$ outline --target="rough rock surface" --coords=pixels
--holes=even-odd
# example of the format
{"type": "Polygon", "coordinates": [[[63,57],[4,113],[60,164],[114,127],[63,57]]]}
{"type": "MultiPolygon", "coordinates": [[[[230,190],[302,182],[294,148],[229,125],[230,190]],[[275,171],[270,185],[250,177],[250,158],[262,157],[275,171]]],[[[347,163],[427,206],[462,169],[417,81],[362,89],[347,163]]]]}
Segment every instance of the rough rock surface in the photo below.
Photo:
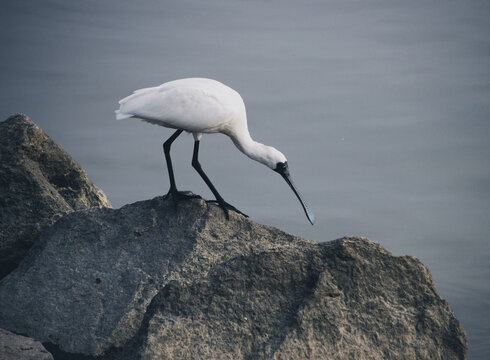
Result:
{"type": "Polygon", "coordinates": [[[0,359],[5,360],[53,360],[53,356],[47,351],[41,343],[31,338],[26,337],[14,334],[1,328],[0,331],[0,359]]]}
{"type": "Polygon", "coordinates": [[[395,257],[379,245],[363,238],[346,238],[324,243],[317,243],[290,235],[274,228],[258,224],[234,213],[226,220],[220,208],[199,199],[180,202],[176,210],[171,202],[160,197],[124,206],[120,209],[94,208],[68,214],[43,233],[19,267],[0,283],[0,326],[57,346],[61,352],[87,355],[104,359],[367,359],[465,359],[466,335],[446,301],[440,298],[428,271],[419,260],[409,256],[395,257]]]}
{"type": "Polygon", "coordinates": [[[70,212],[95,206],[111,206],[104,193],[89,180],[80,165],[59,145],[51,139],[25,115],[19,114],[10,117],[5,121],[0,123],[0,279],[15,268],[38,237],[41,231],[61,216],[70,212]]]}

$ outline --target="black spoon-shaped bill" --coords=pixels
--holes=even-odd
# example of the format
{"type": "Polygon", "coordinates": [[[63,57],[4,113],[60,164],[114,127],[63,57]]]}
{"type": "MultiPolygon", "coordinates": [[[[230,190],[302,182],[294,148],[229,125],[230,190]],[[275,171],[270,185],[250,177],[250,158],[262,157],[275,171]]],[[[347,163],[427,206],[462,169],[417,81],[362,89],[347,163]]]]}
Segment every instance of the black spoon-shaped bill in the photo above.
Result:
{"type": "Polygon", "coordinates": [[[281,175],[291,188],[299,200],[309,221],[313,225],[315,221],[315,217],[313,213],[309,208],[305,201],[303,199],[299,191],[292,181],[289,171],[287,161],[282,163],[278,163],[274,171],[278,172],[281,175]]]}

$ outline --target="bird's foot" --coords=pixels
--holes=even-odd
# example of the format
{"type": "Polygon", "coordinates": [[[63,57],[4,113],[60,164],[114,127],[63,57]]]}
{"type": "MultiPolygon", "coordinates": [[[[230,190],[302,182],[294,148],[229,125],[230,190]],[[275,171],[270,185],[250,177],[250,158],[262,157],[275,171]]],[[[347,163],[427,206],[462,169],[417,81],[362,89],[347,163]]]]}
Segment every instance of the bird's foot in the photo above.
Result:
{"type": "Polygon", "coordinates": [[[173,202],[175,207],[177,207],[177,202],[179,201],[197,198],[203,198],[199,195],[191,193],[193,192],[187,191],[179,191],[170,189],[168,193],[166,194],[165,199],[166,200],[171,199],[173,202]]]}
{"type": "Polygon", "coordinates": [[[228,203],[223,200],[222,201],[216,200],[206,200],[207,203],[214,203],[220,206],[223,210],[225,214],[226,219],[229,220],[229,210],[231,210],[248,218],[249,216],[245,214],[239,210],[235,208],[235,207],[228,203]]]}

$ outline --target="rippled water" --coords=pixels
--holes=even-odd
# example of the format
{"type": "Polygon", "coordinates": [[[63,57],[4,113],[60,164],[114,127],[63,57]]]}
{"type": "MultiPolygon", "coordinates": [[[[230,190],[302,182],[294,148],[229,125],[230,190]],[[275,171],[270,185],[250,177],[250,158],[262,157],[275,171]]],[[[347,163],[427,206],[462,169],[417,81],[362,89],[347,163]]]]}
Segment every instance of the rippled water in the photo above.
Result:
{"type": "MultiPolygon", "coordinates": [[[[469,335],[469,358],[490,359],[490,249],[488,236],[490,228],[490,6],[488,1],[455,1],[437,2],[415,1],[152,1],[23,1],[4,3],[0,12],[0,117],[16,112],[25,112],[77,159],[116,206],[166,193],[168,186],[160,145],[171,131],[135,121],[115,122],[113,112],[118,100],[137,88],[151,86],[176,78],[198,76],[215,78],[237,89],[245,98],[252,137],[279,148],[288,158],[293,177],[316,213],[317,223],[311,228],[291,191],[278,175],[244,157],[224,135],[204,136],[201,146],[201,163],[225,199],[256,220],[317,241],[329,240],[346,235],[361,235],[377,241],[397,255],[408,254],[417,256],[428,266],[443,297],[447,299],[469,335]]],[[[211,194],[191,168],[192,136],[184,136],[172,147],[178,185],[211,198],[211,194]]]]}

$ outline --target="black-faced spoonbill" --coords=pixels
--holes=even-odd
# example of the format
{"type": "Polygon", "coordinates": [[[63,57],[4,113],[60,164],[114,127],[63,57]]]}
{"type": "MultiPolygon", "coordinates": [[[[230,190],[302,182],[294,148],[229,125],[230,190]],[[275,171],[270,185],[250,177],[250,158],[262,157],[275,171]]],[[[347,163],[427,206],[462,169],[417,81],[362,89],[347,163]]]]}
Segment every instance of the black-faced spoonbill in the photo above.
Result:
{"type": "Polygon", "coordinates": [[[177,130],[163,145],[170,181],[170,189],[167,196],[172,196],[175,202],[179,199],[189,197],[186,193],[177,191],[170,155],[170,147],[174,140],[184,131],[192,133],[195,139],[192,164],[213,193],[216,198],[216,202],[221,206],[228,219],[228,208],[244,215],[231,205],[225,202],[202,169],[198,159],[199,145],[203,133],[222,133],[229,136],[238,149],[250,158],[267,166],[281,175],[289,185],[298,198],[309,221],[313,224],[315,219],[313,214],[309,209],[291,179],[286,158],[282,153],[274,148],[255,141],[251,138],[248,130],[245,106],[242,98],[236,91],[218,81],[202,78],[189,78],[168,82],[158,86],[136,90],[133,94],[119,101],[120,107],[116,112],[116,119],[137,118],[150,123],[177,130]]]}

